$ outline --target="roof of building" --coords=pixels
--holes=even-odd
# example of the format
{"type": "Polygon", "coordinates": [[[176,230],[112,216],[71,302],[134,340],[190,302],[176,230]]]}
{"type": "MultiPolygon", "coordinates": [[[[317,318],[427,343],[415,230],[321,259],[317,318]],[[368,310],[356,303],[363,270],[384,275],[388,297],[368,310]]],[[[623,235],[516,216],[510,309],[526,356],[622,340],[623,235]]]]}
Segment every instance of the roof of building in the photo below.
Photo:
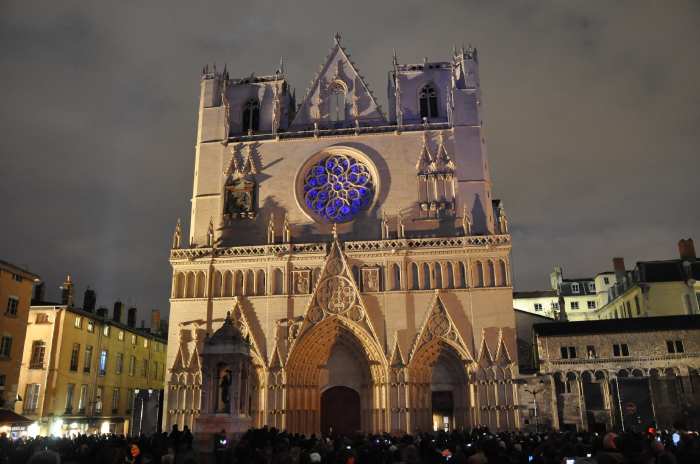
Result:
{"type": "Polygon", "coordinates": [[[167,343],[167,334],[159,334],[151,332],[149,328],[144,328],[132,327],[128,325],[110,318],[101,316],[95,312],[88,311],[81,308],[64,305],[59,303],[45,302],[39,302],[33,301],[30,307],[30,310],[40,310],[49,307],[53,309],[64,309],[84,317],[88,317],[101,323],[117,327],[132,333],[146,337],[157,339],[163,343],[167,343]]]}
{"type": "Polygon", "coordinates": [[[664,330],[677,330],[700,329],[700,315],[682,315],[678,316],[667,316],[636,318],[609,319],[599,320],[567,322],[556,322],[533,325],[533,330],[538,336],[616,333],[645,332],[664,330]]]}
{"type": "Polygon", "coordinates": [[[639,271],[639,280],[643,282],[663,282],[684,281],[692,277],[693,279],[700,280],[700,261],[696,260],[692,260],[672,259],[674,260],[650,261],[645,261],[637,262],[637,268],[639,271]],[[685,270],[687,265],[688,271],[685,270]]]}
{"type": "Polygon", "coordinates": [[[4,267],[13,272],[18,273],[25,274],[28,278],[37,279],[40,277],[36,274],[31,272],[23,268],[9,262],[0,259],[0,267],[4,267]]]}
{"type": "Polygon", "coordinates": [[[529,311],[522,310],[517,308],[513,308],[514,312],[522,314],[528,316],[539,318],[543,320],[543,323],[551,323],[547,321],[552,321],[553,319],[552,317],[541,314],[539,314],[529,311]]]}
{"type": "Polygon", "coordinates": [[[551,297],[555,297],[556,295],[555,291],[551,290],[539,290],[535,291],[513,291],[513,298],[532,298],[551,297]]]}

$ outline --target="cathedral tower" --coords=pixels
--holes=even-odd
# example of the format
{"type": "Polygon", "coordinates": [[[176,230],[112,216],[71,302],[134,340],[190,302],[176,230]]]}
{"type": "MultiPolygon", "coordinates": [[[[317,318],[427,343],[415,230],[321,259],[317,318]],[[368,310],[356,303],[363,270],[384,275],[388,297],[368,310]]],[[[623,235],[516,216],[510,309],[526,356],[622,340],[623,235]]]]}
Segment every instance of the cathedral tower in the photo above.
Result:
{"type": "Polygon", "coordinates": [[[189,236],[185,240],[178,222],[169,259],[173,269],[168,354],[169,376],[164,424],[192,425],[201,411],[201,354],[207,337],[223,325],[226,313],[250,343],[252,364],[247,412],[256,426],[268,425],[304,433],[363,430],[369,432],[426,430],[484,425],[501,430],[518,428],[516,389],[512,383],[517,367],[510,267],[511,240],[503,204],[493,197],[483,133],[477,51],[471,48],[454,53],[450,61],[400,65],[395,55],[389,75],[388,113],[382,109],[337,35],[329,54],[298,104],[281,65],[272,75],[233,79],[226,70],[203,68],[189,236]]]}

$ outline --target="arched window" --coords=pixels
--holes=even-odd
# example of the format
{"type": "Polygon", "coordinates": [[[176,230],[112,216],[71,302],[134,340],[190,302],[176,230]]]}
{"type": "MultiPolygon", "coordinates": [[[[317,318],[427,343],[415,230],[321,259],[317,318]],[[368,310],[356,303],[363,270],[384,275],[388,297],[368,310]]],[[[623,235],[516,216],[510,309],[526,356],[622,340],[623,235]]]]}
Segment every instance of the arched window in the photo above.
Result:
{"type": "Polygon", "coordinates": [[[252,98],[247,101],[243,108],[242,121],[242,126],[243,132],[255,132],[259,130],[259,113],[260,115],[259,103],[256,99],[252,98]]]}
{"type": "Polygon", "coordinates": [[[394,263],[393,265],[392,263],[392,275],[393,273],[392,280],[393,280],[392,284],[392,290],[400,290],[401,288],[401,277],[400,268],[398,264],[394,263]]]}
{"type": "Polygon", "coordinates": [[[502,286],[507,286],[508,284],[507,273],[507,269],[506,264],[504,260],[499,260],[499,285],[502,286]]]}
{"type": "Polygon", "coordinates": [[[467,270],[465,265],[462,261],[459,264],[459,287],[462,288],[466,288],[467,286],[467,270]]]}
{"type": "Polygon", "coordinates": [[[493,261],[489,260],[488,260],[487,264],[488,274],[488,281],[487,286],[491,287],[496,286],[495,275],[495,270],[493,261]]]}
{"type": "Polygon", "coordinates": [[[245,295],[255,295],[255,275],[253,270],[248,270],[246,276],[246,282],[245,295]]]}
{"type": "Polygon", "coordinates": [[[266,289],[265,274],[264,270],[261,269],[257,271],[257,276],[256,287],[257,285],[256,294],[259,295],[265,295],[266,293],[266,289]]]}
{"type": "Polygon", "coordinates": [[[420,110],[421,118],[434,118],[438,117],[437,93],[434,86],[431,84],[426,84],[421,90],[419,95],[420,103],[420,110]]]}
{"type": "Polygon", "coordinates": [[[221,297],[222,295],[223,277],[221,272],[219,271],[214,271],[213,295],[215,297],[221,297]]]}
{"type": "Polygon", "coordinates": [[[474,268],[475,276],[474,282],[474,286],[479,287],[483,287],[484,285],[484,277],[483,266],[481,262],[480,261],[476,261],[474,268]]]}
{"type": "Polygon", "coordinates": [[[175,281],[175,289],[174,294],[175,298],[183,298],[185,294],[185,273],[177,273],[175,281]]]}
{"type": "Polygon", "coordinates": [[[452,263],[448,263],[447,271],[448,275],[447,288],[455,288],[454,269],[454,264],[452,263]]]}
{"type": "Polygon", "coordinates": [[[206,278],[204,272],[198,272],[196,278],[196,295],[194,295],[198,298],[201,298],[205,296],[205,290],[206,278]]]}
{"type": "Polygon", "coordinates": [[[428,263],[424,263],[422,267],[423,275],[423,282],[422,289],[430,289],[431,287],[431,281],[430,277],[431,277],[430,267],[429,267],[428,263]]]}
{"type": "Polygon", "coordinates": [[[411,289],[414,290],[418,290],[419,288],[419,278],[418,267],[416,263],[411,263],[411,289]]]}
{"type": "Polygon", "coordinates": [[[234,295],[239,296],[243,295],[243,275],[241,271],[235,271],[234,282],[234,295]]]}
{"type": "Polygon", "coordinates": [[[226,271],[224,274],[223,287],[222,296],[227,297],[228,297],[232,296],[233,292],[233,275],[231,271],[226,271]]]}
{"type": "Polygon", "coordinates": [[[193,298],[195,295],[195,274],[192,272],[188,272],[190,273],[187,273],[186,291],[185,296],[187,298],[193,298]]]}
{"type": "Polygon", "coordinates": [[[331,121],[336,122],[343,122],[346,118],[346,95],[344,87],[339,84],[333,84],[330,89],[330,103],[329,116],[331,121]]]}
{"type": "Polygon", "coordinates": [[[281,269],[278,268],[273,271],[273,293],[276,295],[281,295],[283,292],[283,288],[284,280],[283,273],[281,269]]]}
{"type": "Polygon", "coordinates": [[[435,288],[443,288],[442,269],[442,264],[440,263],[436,263],[434,264],[435,268],[435,288]]]}

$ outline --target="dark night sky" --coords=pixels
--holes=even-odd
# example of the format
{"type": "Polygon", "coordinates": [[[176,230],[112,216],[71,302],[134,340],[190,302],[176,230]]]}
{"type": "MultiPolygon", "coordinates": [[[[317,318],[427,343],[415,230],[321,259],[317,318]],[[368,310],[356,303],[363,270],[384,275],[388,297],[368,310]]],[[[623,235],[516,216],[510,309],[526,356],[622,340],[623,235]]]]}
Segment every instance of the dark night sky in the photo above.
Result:
{"type": "Polygon", "coordinates": [[[42,275],[53,298],[66,273],[72,273],[80,298],[87,284],[98,290],[98,304],[110,305],[117,298],[143,309],[166,308],[171,275],[166,257],[176,217],[189,218],[199,74],[204,63],[227,63],[232,76],[272,73],[283,54],[292,84],[300,97],[329,50],[336,30],[377,96],[385,103],[387,74],[394,46],[402,63],[449,59],[453,44],[472,43],[479,49],[488,147],[496,195],[504,200],[512,223],[515,287],[522,290],[547,287],[550,267],[560,263],[568,276],[590,275],[609,268],[611,256],[624,256],[630,267],[636,260],[675,257],[678,238],[699,235],[698,187],[700,132],[700,2],[494,1],[355,1],[351,2],[201,1],[38,2],[5,0],[0,6],[0,194],[2,209],[0,256],[42,275]]]}

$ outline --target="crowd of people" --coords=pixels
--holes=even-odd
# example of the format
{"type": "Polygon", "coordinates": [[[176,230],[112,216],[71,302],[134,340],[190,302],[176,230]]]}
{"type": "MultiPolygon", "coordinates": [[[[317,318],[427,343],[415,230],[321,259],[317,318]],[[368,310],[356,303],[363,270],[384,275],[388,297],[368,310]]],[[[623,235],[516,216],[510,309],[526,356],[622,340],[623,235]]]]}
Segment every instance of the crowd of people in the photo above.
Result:
{"type": "Polygon", "coordinates": [[[700,437],[695,432],[686,432],[606,433],[547,432],[539,433],[507,432],[493,433],[484,428],[471,430],[398,436],[386,435],[367,435],[324,437],[290,434],[271,428],[252,429],[231,441],[224,432],[216,435],[208,449],[193,449],[193,435],[187,429],[180,431],[175,426],[171,432],[133,438],[114,435],[79,436],[71,438],[39,437],[31,439],[10,440],[5,436],[0,436],[0,464],[64,464],[68,463],[87,464],[131,463],[136,464],[246,463],[257,464],[413,464],[417,463],[482,464],[696,464],[700,463],[700,437]]]}

